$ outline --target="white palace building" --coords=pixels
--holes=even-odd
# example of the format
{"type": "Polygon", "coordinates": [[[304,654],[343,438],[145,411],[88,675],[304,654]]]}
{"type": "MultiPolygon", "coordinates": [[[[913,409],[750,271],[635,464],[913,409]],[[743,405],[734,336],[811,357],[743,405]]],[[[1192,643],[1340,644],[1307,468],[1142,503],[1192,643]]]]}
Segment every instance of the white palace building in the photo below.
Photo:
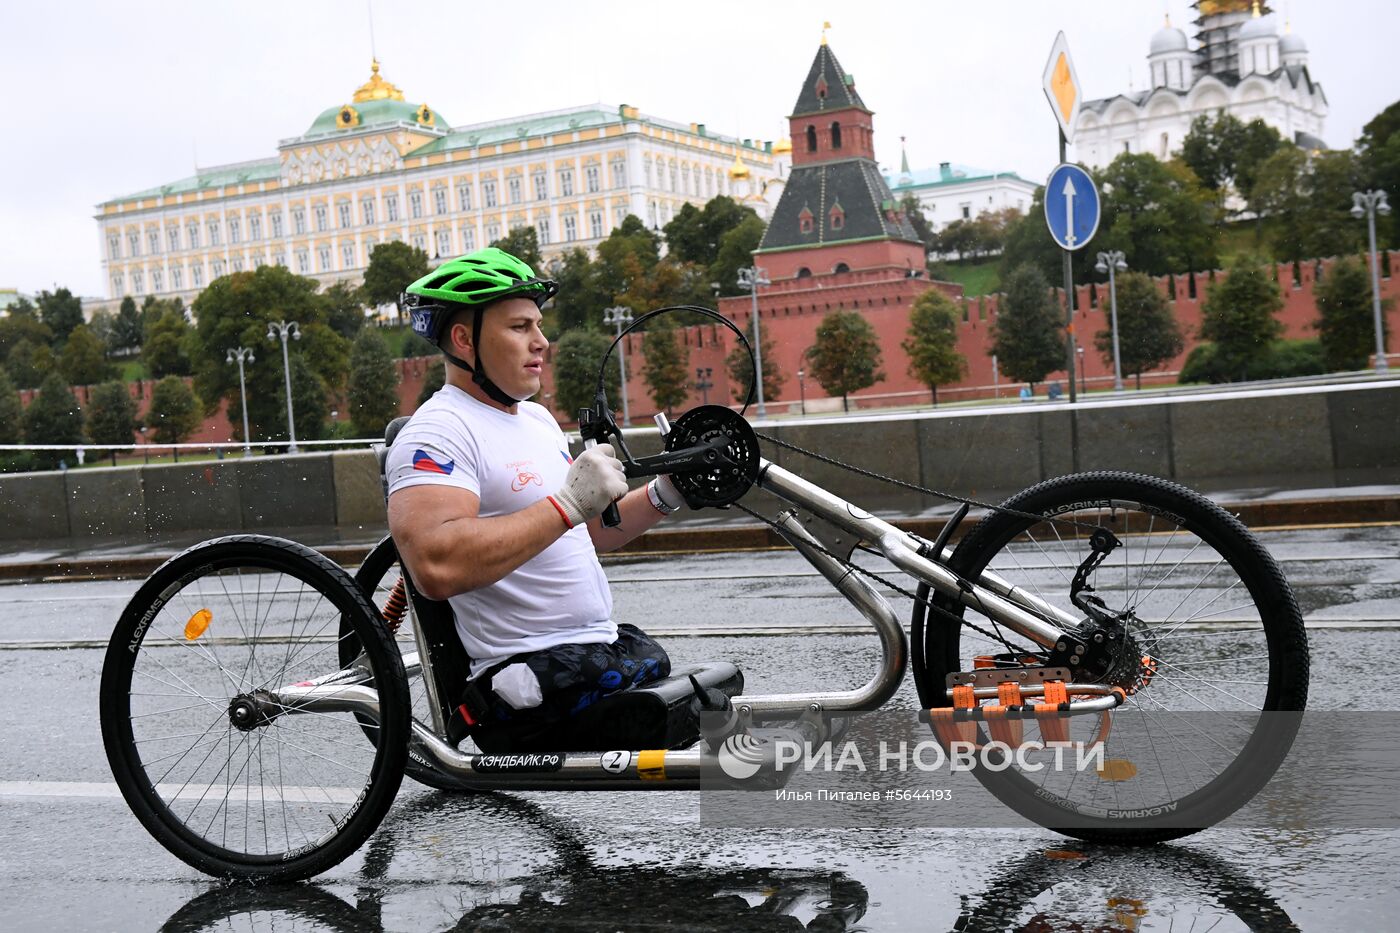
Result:
{"type": "Polygon", "coordinates": [[[1149,153],[1164,160],[1179,149],[1195,118],[1226,112],[1245,122],[1260,118],[1287,139],[1307,149],[1326,149],[1322,136],[1328,105],[1322,86],[1314,80],[1307,65],[1308,51],[1304,41],[1257,0],[1197,0],[1196,46],[1193,50],[1184,32],[1167,22],[1151,39],[1148,56],[1150,89],[1084,102],[1075,130],[1074,145],[1076,160],[1092,167],[1105,166],[1122,152],[1149,153]]]}

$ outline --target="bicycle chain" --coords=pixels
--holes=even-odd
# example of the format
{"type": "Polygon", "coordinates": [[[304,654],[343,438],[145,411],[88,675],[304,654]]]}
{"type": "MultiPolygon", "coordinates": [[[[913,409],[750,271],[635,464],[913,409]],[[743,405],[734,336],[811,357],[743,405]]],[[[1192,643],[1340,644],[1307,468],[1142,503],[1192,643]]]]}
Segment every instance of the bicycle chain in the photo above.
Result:
{"type": "Polygon", "coordinates": [[[1091,523],[1034,514],[987,503],[922,486],[849,464],[768,435],[755,432],[757,437],[774,445],[792,450],[847,471],[938,498],[961,503],[1015,516],[1049,523],[1067,525],[1091,531],[1099,530],[1100,526],[1091,523]]]}

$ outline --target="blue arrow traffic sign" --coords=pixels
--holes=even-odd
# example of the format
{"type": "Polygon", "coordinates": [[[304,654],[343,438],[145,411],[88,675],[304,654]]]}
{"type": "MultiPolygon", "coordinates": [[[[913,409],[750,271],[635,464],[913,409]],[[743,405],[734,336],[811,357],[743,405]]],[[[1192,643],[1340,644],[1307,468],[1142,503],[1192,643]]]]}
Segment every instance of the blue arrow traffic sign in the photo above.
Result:
{"type": "Polygon", "coordinates": [[[1085,247],[1096,233],[1101,214],[1099,194],[1088,172],[1077,164],[1065,163],[1056,167],[1050,175],[1045,189],[1044,202],[1046,223],[1052,236],[1061,248],[1073,251],[1085,247]]]}

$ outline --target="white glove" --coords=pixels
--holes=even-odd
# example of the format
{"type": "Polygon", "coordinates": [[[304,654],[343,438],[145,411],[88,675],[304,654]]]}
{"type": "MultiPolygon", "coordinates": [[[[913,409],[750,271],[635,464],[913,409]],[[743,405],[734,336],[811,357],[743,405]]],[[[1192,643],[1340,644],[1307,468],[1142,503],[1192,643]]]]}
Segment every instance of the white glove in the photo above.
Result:
{"type": "Polygon", "coordinates": [[[601,444],[583,452],[571,465],[563,485],[552,497],[570,527],[580,525],[601,514],[609,504],[625,495],[629,489],[622,463],[617,459],[611,444],[601,444]]]}

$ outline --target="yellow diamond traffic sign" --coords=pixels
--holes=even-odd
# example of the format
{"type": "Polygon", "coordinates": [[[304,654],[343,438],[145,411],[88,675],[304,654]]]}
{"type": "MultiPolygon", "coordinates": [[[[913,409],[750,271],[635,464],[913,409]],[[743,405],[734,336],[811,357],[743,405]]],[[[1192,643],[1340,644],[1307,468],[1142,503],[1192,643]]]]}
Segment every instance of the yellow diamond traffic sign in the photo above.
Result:
{"type": "Polygon", "coordinates": [[[1043,76],[1043,87],[1061,129],[1067,140],[1072,140],[1082,98],[1077,76],[1064,33],[1057,33],[1043,76]]]}

